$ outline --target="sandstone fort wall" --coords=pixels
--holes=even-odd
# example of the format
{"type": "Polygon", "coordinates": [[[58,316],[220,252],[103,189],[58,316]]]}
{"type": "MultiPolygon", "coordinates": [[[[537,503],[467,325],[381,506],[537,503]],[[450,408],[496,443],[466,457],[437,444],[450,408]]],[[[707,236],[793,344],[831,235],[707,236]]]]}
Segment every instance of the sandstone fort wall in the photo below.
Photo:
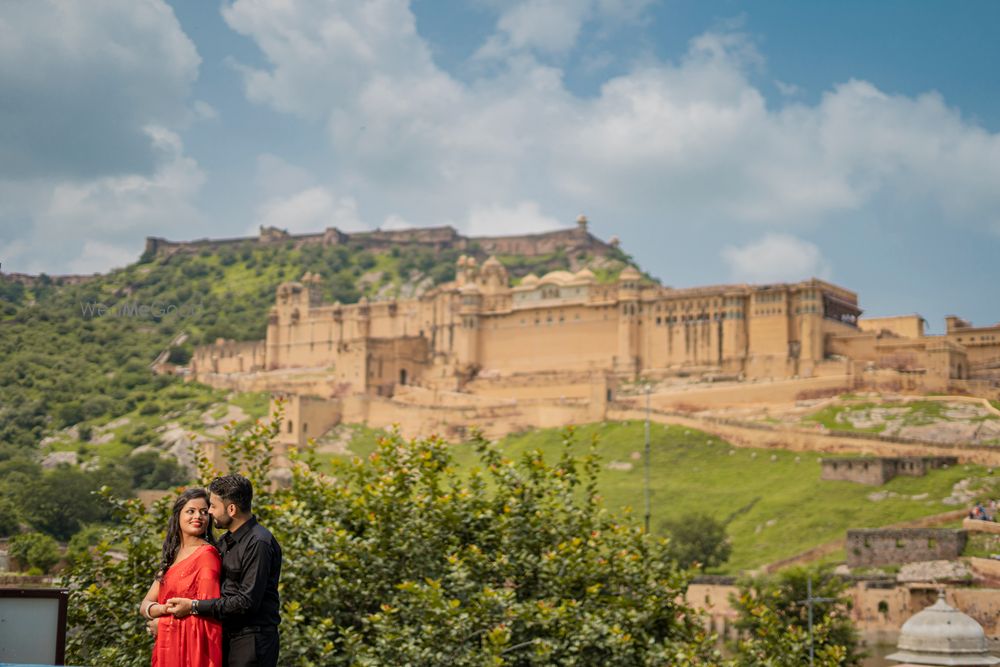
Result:
{"type": "Polygon", "coordinates": [[[847,564],[851,568],[890,565],[933,560],[953,560],[960,556],[967,540],[967,532],[963,530],[937,529],[926,528],[922,529],[865,529],[849,530],[846,538],[847,564]]]}

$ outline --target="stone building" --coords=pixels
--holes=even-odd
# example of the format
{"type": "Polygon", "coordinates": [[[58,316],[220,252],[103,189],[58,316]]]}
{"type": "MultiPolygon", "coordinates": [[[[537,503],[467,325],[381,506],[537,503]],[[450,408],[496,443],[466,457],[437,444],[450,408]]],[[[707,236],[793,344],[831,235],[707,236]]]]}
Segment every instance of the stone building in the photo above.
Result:
{"type": "Polygon", "coordinates": [[[542,276],[529,275],[513,285],[503,265],[492,256],[480,266],[473,257],[461,257],[458,262],[457,279],[414,299],[345,305],[320,303],[318,275],[280,285],[269,318],[266,341],[207,345],[196,350],[191,368],[195,375],[317,367],[329,368],[335,379],[356,392],[391,395],[395,386],[411,384],[458,388],[474,378],[557,371],[612,373],[625,378],[662,375],[681,370],[717,371],[754,377],[788,377],[843,373],[843,362],[829,359],[825,339],[855,329],[859,311],[856,294],[816,278],[792,284],[744,285],[673,289],[645,280],[630,266],[611,284],[600,283],[591,271],[555,271],[542,276]]]}
{"type": "Polygon", "coordinates": [[[846,547],[848,567],[874,567],[932,560],[950,560],[960,557],[967,540],[967,532],[963,530],[923,528],[917,529],[859,529],[847,531],[846,547]]]}
{"type": "Polygon", "coordinates": [[[821,460],[821,480],[848,481],[872,485],[881,485],[897,476],[924,476],[927,471],[957,464],[957,457],[855,457],[851,458],[825,458],[821,460]]]}

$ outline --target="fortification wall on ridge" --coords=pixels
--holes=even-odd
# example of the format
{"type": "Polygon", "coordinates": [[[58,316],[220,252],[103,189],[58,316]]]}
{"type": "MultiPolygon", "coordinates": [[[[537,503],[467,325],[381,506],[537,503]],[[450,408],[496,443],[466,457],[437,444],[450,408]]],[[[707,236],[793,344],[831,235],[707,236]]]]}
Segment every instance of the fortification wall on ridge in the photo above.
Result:
{"type": "Polygon", "coordinates": [[[144,257],[167,257],[179,253],[197,253],[206,249],[210,251],[245,245],[268,245],[290,243],[296,248],[314,244],[332,245],[355,244],[367,249],[382,250],[401,245],[419,245],[438,250],[453,248],[486,254],[515,254],[527,256],[547,255],[560,250],[570,253],[584,251],[608,254],[614,247],[590,234],[584,224],[574,228],[536,234],[495,237],[466,237],[450,226],[347,233],[333,227],[327,228],[324,232],[304,234],[291,234],[276,228],[262,228],[257,237],[249,237],[214,239],[200,239],[189,241],[172,241],[158,237],[147,237],[144,257]]]}

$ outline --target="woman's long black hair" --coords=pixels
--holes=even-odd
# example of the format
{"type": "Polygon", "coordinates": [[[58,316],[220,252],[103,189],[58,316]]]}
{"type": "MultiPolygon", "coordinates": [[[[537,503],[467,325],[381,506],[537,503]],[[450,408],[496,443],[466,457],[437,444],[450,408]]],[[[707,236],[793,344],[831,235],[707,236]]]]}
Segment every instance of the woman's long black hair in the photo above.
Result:
{"type": "MultiPolygon", "coordinates": [[[[161,565],[156,574],[156,579],[161,580],[175,559],[181,543],[181,536],[179,515],[188,502],[195,499],[204,499],[207,505],[210,499],[205,489],[199,488],[193,488],[185,491],[178,497],[173,506],[167,529],[166,537],[163,544],[161,565]]],[[[209,512],[206,518],[204,539],[214,546],[213,525],[212,516],[209,512]]]]}

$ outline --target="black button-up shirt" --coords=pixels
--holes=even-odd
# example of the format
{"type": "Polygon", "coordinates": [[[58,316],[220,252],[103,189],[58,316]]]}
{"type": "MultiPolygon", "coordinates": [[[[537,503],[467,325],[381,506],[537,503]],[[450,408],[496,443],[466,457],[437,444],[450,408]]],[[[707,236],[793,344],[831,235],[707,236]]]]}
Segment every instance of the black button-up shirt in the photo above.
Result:
{"type": "Polygon", "coordinates": [[[220,619],[226,631],[233,632],[249,627],[274,628],[280,623],[278,584],[282,561],[282,553],[279,544],[268,530],[258,524],[254,516],[234,532],[225,532],[218,541],[222,561],[220,598],[198,602],[199,614],[220,619]]]}

